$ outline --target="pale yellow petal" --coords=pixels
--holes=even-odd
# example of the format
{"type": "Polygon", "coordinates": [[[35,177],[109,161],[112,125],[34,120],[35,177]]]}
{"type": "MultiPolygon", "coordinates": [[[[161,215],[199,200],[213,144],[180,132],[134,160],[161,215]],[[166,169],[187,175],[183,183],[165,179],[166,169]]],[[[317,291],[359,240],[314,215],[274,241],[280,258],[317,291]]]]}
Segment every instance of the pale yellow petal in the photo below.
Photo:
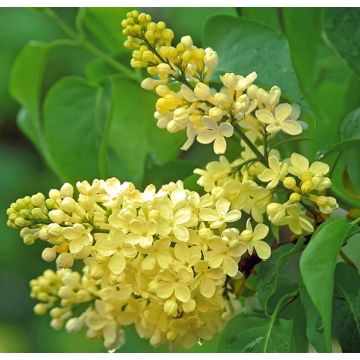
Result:
{"type": "Polygon", "coordinates": [[[294,120],[287,120],[283,122],[281,126],[283,131],[288,134],[291,135],[298,135],[302,133],[302,128],[299,122],[298,122],[294,120]]]}
{"type": "Polygon", "coordinates": [[[111,258],[108,264],[110,271],[117,275],[121,274],[125,268],[126,264],[125,256],[120,253],[115,253],[111,258]]]}
{"type": "Polygon", "coordinates": [[[309,169],[311,172],[315,174],[320,176],[322,175],[326,175],[329,171],[329,167],[326,163],[315,161],[316,162],[312,163],[309,169]]]}
{"type": "Polygon", "coordinates": [[[217,135],[219,136],[216,136],[213,147],[215,154],[224,154],[226,150],[227,145],[226,142],[225,138],[221,135],[217,135]]]}
{"type": "Polygon", "coordinates": [[[172,294],[174,290],[175,285],[171,282],[161,282],[157,288],[156,293],[160,298],[165,299],[169,298],[172,294]]]}
{"type": "Polygon", "coordinates": [[[109,240],[100,240],[95,243],[95,248],[98,253],[102,256],[106,256],[105,257],[113,255],[116,251],[116,247],[115,247],[113,242],[109,240]]]}
{"type": "Polygon", "coordinates": [[[180,225],[178,225],[174,227],[173,230],[175,236],[179,241],[183,241],[185,242],[189,240],[189,233],[188,229],[184,226],[180,225]]]}
{"type": "Polygon", "coordinates": [[[191,217],[191,208],[187,207],[186,208],[182,208],[177,211],[174,216],[174,223],[178,225],[183,224],[189,221],[191,217]]]}
{"type": "Polygon", "coordinates": [[[84,241],[80,238],[77,238],[77,239],[72,240],[69,245],[69,248],[70,252],[74,254],[79,252],[83,249],[84,245],[84,241]]]}
{"type": "Polygon", "coordinates": [[[182,283],[177,283],[175,287],[175,295],[178,300],[182,302],[187,302],[190,300],[191,296],[191,292],[189,288],[189,287],[182,283]]]}
{"type": "Polygon", "coordinates": [[[216,290],[216,287],[214,281],[209,278],[210,277],[204,276],[201,281],[200,284],[200,292],[204,297],[211,298],[214,294],[216,290]]]}
{"type": "Polygon", "coordinates": [[[215,204],[216,210],[216,211],[219,215],[224,216],[228,211],[230,207],[230,202],[228,200],[224,199],[220,199],[216,201],[216,206],[215,204]]]}
{"type": "Polygon", "coordinates": [[[106,324],[106,318],[101,315],[94,315],[92,316],[87,318],[86,321],[87,326],[91,329],[97,331],[103,328],[106,324]]]}
{"type": "Polygon", "coordinates": [[[201,220],[204,221],[215,221],[218,219],[218,215],[216,211],[214,209],[208,208],[202,208],[199,215],[201,220]]]}
{"type": "Polygon", "coordinates": [[[234,129],[232,125],[228,123],[221,123],[219,127],[220,133],[221,131],[222,136],[227,137],[231,137],[233,135],[234,129]]]}
{"type": "Polygon", "coordinates": [[[254,242],[253,245],[258,256],[263,260],[265,260],[269,258],[271,254],[271,247],[266,242],[262,241],[256,241],[258,242],[254,242]]]}
{"type": "Polygon", "coordinates": [[[145,231],[143,222],[137,219],[133,219],[129,224],[130,231],[136,234],[143,234],[144,232],[145,231]]]}
{"type": "Polygon", "coordinates": [[[284,103],[277,106],[276,105],[275,112],[275,117],[277,121],[282,122],[287,119],[292,112],[292,108],[290,104],[284,103]]]}
{"type": "Polygon", "coordinates": [[[267,225],[260,223],[261,224],[257,224],[253,232],[253,241],[261,240],[262,239],[266,237],[269,231],[269,229],[267,225]]]}
{"type": "Polygon", "coordinates": [[[154,268],[156,264],[156,258],[154,256],[150,255],[151,256],[148,256],[142,261],[141,266],[142,270],[150,270],[154,269],[154,268]]]}
{"type": "Polygon", "coordinates": [[[225,217],[226,222],[234,222],[240,219],[241,217],[241,212],[238,210],[231,210],[230,213],[229,211],[225,217]]]}
{"type": "Polygon", "coordinates": [[[269,111],[264,109],[260,109],[255,112],[255,114],[258,120],[263,123],[268,124],[274,123],[275,121],[273,114],[269,111]]]}
{"type": "Polygon", "coordinates": [[[212,130],[202,130],[197,136],[197,141],[202,144],[208,144],[214,141],[217,136],[217,133],[212,130]]]}
{"type": "Polygon", "coordinates": [[[230,256],[226,256],[224,259],[223,266],[224,271],[227,275],[231,276],[235,276],[237,274],[238,270],[238,265],[235,260],[231,257],[230,256]]]}

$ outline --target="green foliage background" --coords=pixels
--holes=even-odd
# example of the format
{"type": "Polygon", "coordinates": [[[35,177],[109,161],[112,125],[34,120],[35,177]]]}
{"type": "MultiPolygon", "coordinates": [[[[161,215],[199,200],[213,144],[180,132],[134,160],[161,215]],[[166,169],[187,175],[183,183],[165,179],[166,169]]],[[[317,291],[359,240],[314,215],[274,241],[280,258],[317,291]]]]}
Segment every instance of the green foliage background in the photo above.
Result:
{"type": "MultiPolygon", "coordinates": [[[[214,158],[208,147],[195,145],[189,152],[180,154],[179,150],[184,134],[171,135],[157,128],[153,117],[155,96],[139,87],[142,73],[129,68],[130,51],[124,49],[120,23],[128,9],[115,8],[56,9],[56,14],[68,27],[61,29],[53,12],[42,9],[1,8],[0,15],[0,255],[0,352],[95,352],[104,350],[100,342],[86,340],[83,333],[67,335],[65,331],[51,330],[48,318],[33,315],[28,282],[49,266],[40,259],[40,244],[30,247],[23,246],[17,231],[6,228],[6,207],[19,197],[58,186],[63,182],[114,176],[135,182],[139,188],[150,182],[158,185],[182,178],[190,188],[196,186],[192,170],[214,158]],[[74,39],[75,30],[81,37],[74,39]]],[[[302,118],[309,123],[309,128],[297,144],[283,142],[282,151],[297,150],[313,160],[318,156],[330,164],[338,163],[333,174],[334,192],[342,205],[352,208],[359,217],[360,171],[359,149],[360,139],[360,9],[258,8],[145,8],[157,20],[165,20],[178,37],[190,34],[197,45],[213,47],[220,55],[219,71],[230,71],[242,74],[257,70],[259,84],[265,87],[280,86],[286,98],[301,105],[303,110],[302,118]]],[[[318,351],[328,350],[331,333],[336,336],[344,351],[359,351],[360,319],[359,273],[343,263],[335,267],[334,250],[343,245],[326,241],[335,230],[344,238],[349,231],[348,224],[330,224],[317,235],[319,249],[309,250],[300,260],[302,275],[308,283],[316,286],[320,279],[313,279],[312,267],[321,261],[314,254],[320,251],[324,253],[320,265],[335,272],[335,282],[330,278],[328,286],[300,288],[301,302],[297,299],[287,314],[280,311],[284,296],[299,287],[299,274],[295,272],[286,280],[281,272],[285,266],[296,268],[298,248],[290,247],[278,251],[257,270],[264,275],[256,286],[264,313],[244,315],[231,323],[225,333],[193,351],[307,351],[307,342],[304,333],[318,351]],[[320,321],[322,331],[314,332],[310,321],[320,321]],[[267,337],[248,347],[259,333],[266,333],[267,337]],[[289,346],[279,347],[280,342],[289,346]]],[[[127,344],[119,351],[166,351],[166,347],[154,350],[131,329],[127,330],[127,344]]],[[[353,235],[343,250],[356,265],[360,266],[360,237],[353,235]]],[[[228,156],[233,159],[240,151],[235,143],[229,146],[228,156]]]]}

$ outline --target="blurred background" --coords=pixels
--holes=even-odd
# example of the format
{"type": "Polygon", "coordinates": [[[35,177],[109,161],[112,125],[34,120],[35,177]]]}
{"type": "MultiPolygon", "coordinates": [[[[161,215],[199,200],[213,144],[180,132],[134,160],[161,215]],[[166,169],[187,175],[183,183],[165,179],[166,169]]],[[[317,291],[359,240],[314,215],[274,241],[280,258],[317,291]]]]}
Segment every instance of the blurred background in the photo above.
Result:
{"type": "MultiPolygon", "coordinates": [[[[66,76],[87,78],[91,90],[97,85],[107,89],[106,76],[116,76],[116,69],[110,67],[106,60],[92,51],[63,41],[68,35],[62,25],[85,32],[88,40],[103,53],[129,69],[130,52],[123,49],[120,22],[127,9],[95,8],[91,9],[57,8],[50,14],[38,9],[12,8],[0,8],[0,276],[0,352],[91,352],[104,351],[101,342],[86,340],[83,332],[67,335],[64,330],[56,331],[50,328],[48,316],[38,317],[32,311],[34,303],[29,296],[29,281],[50,266],[40,258],[42,245],[23,246],[18,231],[6,227],[6,210],[11,203],[20,197],[60,186],[63,180],[71,181],[116,175],[123,180],[132,180],[140,187],[149,182],[159,184],[180,178],[194,188],[195,182],[191,174],[194,167],[202,166],[212,158],[206,146],[196,146],[184,155],[176,151],[184,138],[182,134],[174,137],[157,130],[152,116],[155,99],[137,87],[140,98],[130,90],[118,87],[123,100],[132,106],[124,115],[126,122],[119,122],[113,136],[111,149],[105,158],[108,167],[94,163],[93,154],[101,153],[101,147],[74,149],[72,140],[88,130],[86,117],[82,118],[85,127],[71,127],[77,119],[76,111],[88,109],[89,103],[84,103],[80,109],[72,108],[67,112],[62,102],[52,93],[52,100],[45,100],[48,90],[66,76]],[[35,73],[38,62],[30,60],[23,74],[14,74],[13,67],[20,52],[29,42],[53,43],[60,40],[63,46],[53,46],[47,58],[37,96],[39,104],[47,103],[41,111],[40,122],[44,121],[50,158],[39,145],[24,121],[20,109],[28,104],[23,94],[31,84],[28,77],[35,73]],[[155,129],[145,134],[159,147],[150,144],[148,150],[138,149],[145,141],[135,122],[144,119],[155,129]],[[137,113],[139,105],[136,101],[141,101],[142,113],[137,113]]],[[[297,148],[313,159],[319,149],[325,149],[347,136],[341,129],[345,119],[353,123],[355,132],[360,137],[360,115],[357,109],[360,105],[360,82],[359,78],[360,50],[360,18],[359,9],[207,8],[145,8],[157,20],[164,20],[178,37],[190,34],[198,46],[211,46],[219,51],[221,68],[239,73],[257,70],[261,84],[262,71],[265,85],[284,85],[290,98],[301,104],[305,110],[303,118],[311,124],[305,135],[314,141],[303,140],[297,148]],[[223,29],[215,26],[225,15],[237,19],[239,33],[234,35],[239,43],[222,42],[217,38],[223,29]],[[268,40],[272,46],[265,46],[268,40]]],[[[342,165],[335,174],[335,189],[345,202],[357,208],[360,180],[358,148],[344,149],[342,165]]],[[[138,339],[131,327],[127,332],[127,344],[119,351],[166,351],[166,348],[153,349],[144,341],[138,339]]],[[[202,347],[197,347],[192,351],[216,351],[217,338],[202,347]]],[[[353,242],[347,250],[355,263],[359,261],[354,254],[358,248],[353,242]]],[[[230,144],[229,157],[234,157],[240,150],[235,144],[230,144]]],[[[333,162],[337,159],[332,154],[325,161],[333,162]]],[[[290,149],[297,149],[293,144],[283,144],[290,149]]]]}

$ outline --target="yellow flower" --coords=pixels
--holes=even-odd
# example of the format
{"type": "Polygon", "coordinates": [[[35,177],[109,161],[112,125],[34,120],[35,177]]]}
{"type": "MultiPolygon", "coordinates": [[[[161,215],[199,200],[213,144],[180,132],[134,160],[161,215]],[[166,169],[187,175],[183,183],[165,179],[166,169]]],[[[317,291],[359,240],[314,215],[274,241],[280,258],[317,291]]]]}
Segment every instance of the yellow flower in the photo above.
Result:
{"type": "Polygon", "coordinates": [[[90,331],[96,333],[100,333],[104,340],[104,346],[110,350],[118,348],[124,341],[124,335],[123,330],[119,329],[119,328],[116,322],[116,319],[113,314],[113,308],[111,304],[104,302],[100,300],[96,300],[94,312],[86,317],[86,323],[90,331]]]}
{"type": "Polygon", "coordinates": [[[219,228],[228,222],[235,222],[241,218],[241,212],[238,210],[231,210],[229,211],[231,203],[225,199],[216,200],[215,209],[209,208],[202,208],[199,215],[201,220],[206,221],[210,223],[210,228],[213,229],[219,228]]]}
{"type": "Polygon", "coordinates": [[[220,156],[219,161],[214,161],[207,164],[205,170],[201,169],[195,169],[193,173],[200,175],[200,177],[197,182],[201,186],[203,187],[206,192],[210,192],[216,185],[216,182],[222,179],[226,178],[231,171],[231,167],[228,161],[225,156],[220,156]]]}
{"type": "Polygon", "coordinates": [[[134,246],[130,244],[124,243],[124,234],[120,231],[114,229],[109,235],[105,234],[96,234],[96,238],[95,249],[99,255],[103,256],[109,260],[108,265],[111,272],[117,275],[121,274],[125,270],[127,258],[135,258],[138,252],[134,246]]]}
{"type": "Polygon", "coordinates": [[[202,261],[198,261],[194,268],[196,275],[192,287],[195,288],[199,287],[199,292],[200,290],[201,295],[207,298],[211,298],[215,293],[217,286],[222,284],[224,280],[224,274],[219,268],[215,269],[209,268],[206,261],[200,260],[202,261]]]}
{"type": "Polygon", "coordinates": [[[229,243],[225,243],[220,237],[214,237],[208,241],[209,246],[211,250],[205,253],[205,259],[208,263],[210,268],[218,268],[222,266],[224,273],[230,276],[235,276],[238,272],[238,262],[243,252],[242,246],[236,245],[231,247],[229,243]]]}
{"type": "MultiPolygon", "coordinates": [[[[336,199],[333,197],[322,196],[316,197],[314,196],[315,199],[314,199],[319,208],[320,212],[324,214],[331,214],[333,210],[337,208],[338,206],[336,199]]],[[[312,199],[311,197],[310,195],[310,199],[312,199]]]]}
{"type": "Polygon", "coordinates": [[[82,224],[75,224],[74,226],[65,228],[63,230],[63,234],[64,238],[70,242],[69,245],[69,249],[72,254],[77,254],[81,252],[85,247],[92,245],[93,241],[93,238],[89,231],[88,232],[82,224]]]}
{"type": "Polygon", "coordinates": [[[213,148],[216,154],[221,154],[225,153],[227,147],[225,137],[232,137],[234,129],[232,125],[228,123],[221,123],[219,126],[216,121],[208,117],[204,117],[203,122],[207,129],[202,130],[198,133],[197,138],[198,142],[204,144],[208,144],[214,142],[213,148]]]}
{"type": "Polygon", "coordinates": [[[280,104],[274,109],[274,114],[268,110],[264,109],[256,110],[255,114],[259,121],[267,125],[266,128],[267,131],[272,134],[277,132],[282,131],[290,135],[297,135],[302,132],[302,128],[299,122],[296,121],[296,119],[292,118],[293,110],[292,106],[288,104],[280,104]]]}
{"type": "Polygon", "coordinates": [[[317,161],[313,162],[310,166],[308,159],[301,155],[296,153],[293,153],[290,158],[289,172],[294,175],[298,177],[302,182],[301,187],[302,192],[306,193],[311,191],[315,189],[321,191],[331,186],[331,182],[329,178],[323,176],[329,172],[329,167],[327,164],[317,161]]]}
{"type": "Polygon", "coordinates": [[[178,241],[188,241],[189,237],[189,231],[185,224],[190,221],[192,213],[190,207],[186,207],[178,209],[174,212],[171,206],[166,206],[166,205],[159,208],[161,219],[158,223],[158,231],[161,236],[166,236],[172,233],[178,241]]]}
{"type": "Polygon", "coordinates": [[[153,221],[142,221],[138,219],[130,220],[129,227],[130,233],[126,236],[125,241],[126,242],[133,245],[139,245],[144,248],[150,247],[153,242],[153,237],[156,233],[157,229],[157,224],[153,221]]]}
{"type": "Polygon", "coordinates": [[[264,170],[262,173],[258,175],[258,177],[261,181],[265,182],[269,182],[266,187],[269,189],[273,189],[274,188],[278,185],[279,181],[281,181],[284,179],[288,172],[288,164],[284,162],[282,163],[280,162],[278,158],[274,156],[270,156],[268,159],[269,164],[269,168],[264,170]]]}
{"type": "Polygon", "coordinates": [[[154,242],[150,248],[146,249],[147,255],[144,259],[141,264],[141,268],[144,270],[150,270],[154,269],[155,265],[158,264],[162,268],[167,268],[170,263],[171,263],[173,259],[170,253],[171,237],[164,237],[154,242]]]}
{"type": "Polygon", "coordinates": [[[314,231],[313,225],[304,217],[302,217],[302,213],[300,208],[298,204],[293,204],[288,207],[286,211],[287,211],[288,217],[287,215],[286,220],[289,226],[290,230],[294,233],[298,235],[300,235],[304,232],[311,233],[314,231]]]}
{"type": "Polygon", "coordinates": [[[193,278],[193,273],[185,269],[180,269],[177,273],[169,269],[165,269],[164,271],[159,274],[159,283],[157,287],[156,292],[157,296],[163,299],[168,299],[174,293],[177,300],[184,303],[188,302],[191,298],[191,291],[189,287],[190,283],[193,278]]]}
{"type": "Polygon", "coordinates": [[[269,258],[271,254],[271,249],[269,245],[264,241],[262,241],[267,235],[269,231],[269,227],[264,224],[257,224],[253,230],[251,223],[249,218],[246,224],[246,230],[242,231],[240,235],[239,239],[246,244],[249,254],[251,255],[254,249],[259,257],[263,260],[265,260],[269,258]]]}
{"type": "Polygon", "coordinates": [[[200,261],[201,255],[201,247],[197,246],[188,247],[187,244],[183,243],[177,243],[174,248],[174,254],[176,259],[177,259],[173,264],[173,268],[177,270],[184,268],[190,272],[192,272],[192,268],[200,261]]]}

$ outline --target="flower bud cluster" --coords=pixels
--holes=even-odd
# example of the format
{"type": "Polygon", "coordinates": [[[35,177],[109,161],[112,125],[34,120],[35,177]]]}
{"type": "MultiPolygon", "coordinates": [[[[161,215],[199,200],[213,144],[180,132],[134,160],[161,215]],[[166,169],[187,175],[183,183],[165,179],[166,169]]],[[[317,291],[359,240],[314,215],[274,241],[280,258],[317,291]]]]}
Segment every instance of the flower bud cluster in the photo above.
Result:
{"type": "Polygon", "coordinates": [[[192,145],[195,139],[202,144],[212,143],[216,154],[224,154],[227,146],[226,139],[232,136],[236,127],[248,135],[252,141],[263,140],[264,136],[271,138],[277,133],[281,131],[289,135],[299,135],[302,131],[302,123],[297,121],[300,114],[297,106],[280,102],[281,90],[276,86],[267,91],[253,84],[257,76],[255,71],[244,77],[233,73],[226,73],[220,76],[220,85],[212,87],[210,83],[210,77],[218,63],[218,54],[211,48],[202,49],[195,46],[190,36],[184,36],[176,46],[172,46],[172,36],[165,35],[171,32],[163,22],[156,24],[150,21],[151,17],[145,13],[140,14],[136,11],[129,13],[123,22],[124,34],[129,36],[124,46],[138,48],[133,53],[131,64],[134,67],[146,68],[151,77],[145,79],[142,83],[142,87],[147,90],[156,89],[159,98],[156,104],[156,111],[154,115],[157,120],[158,127],[167,129],[171,134],[186,129],[187,140],[181,149],[186,151],[192,145]]]}

